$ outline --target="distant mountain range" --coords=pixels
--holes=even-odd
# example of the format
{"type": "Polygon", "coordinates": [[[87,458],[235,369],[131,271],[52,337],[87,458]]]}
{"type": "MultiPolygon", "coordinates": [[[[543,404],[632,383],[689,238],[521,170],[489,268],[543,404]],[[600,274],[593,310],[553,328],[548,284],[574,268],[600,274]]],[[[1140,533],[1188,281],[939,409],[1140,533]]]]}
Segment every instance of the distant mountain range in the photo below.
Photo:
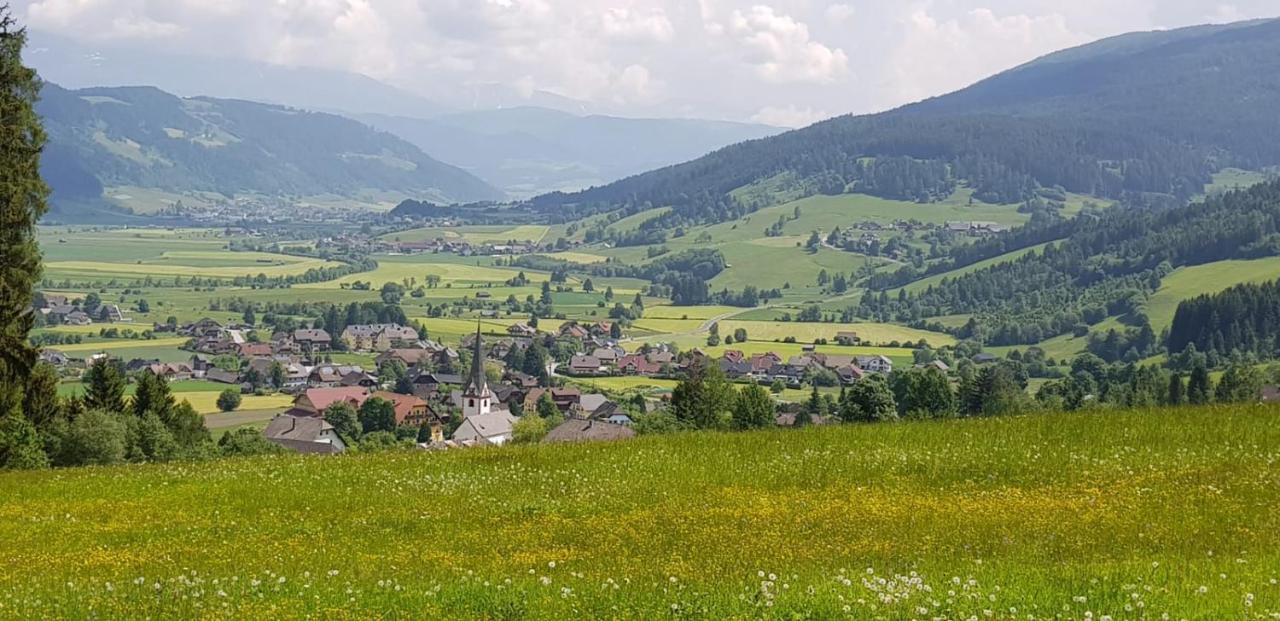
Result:
{"type": "Polygon", "coordinates": [[[463,202],[501,199],[503,193],[467,172],[432,159],[412,144],[345,117],[251,102],[200,97],[184,99],[151,87],[64,89],[54,84],[46,84],[38,107],[50,140],[43,159],[44,173],[54,192],[55,208],[59,202],[91,202],[101,197],[104,187],[123,186],[177,192],[211,192],[229,197],[242,194],[303,197],[324,194],[351,196],[365,192],[384,192],[442,202],[463,202]]]}
{"type": "Polygon", "coordinates": [[[428,119],[366,114],[354,117],[408,140],[434,156],[472,172],[518,198],[555,190],[571,191],[604,184],[628,176],[697,157],[723,146],[775,134],[783,130],[767,126],[717,121],[670,119],[631,119],[598,115],[580,116],[544,108],[522,107],[449,114],[428,119]]]}
{"type": "Polygon", "coordinates": [[[675,208],[650,226],[733,218],[752,208],[729,195],[762,197],[746,190],[786,185],[789,194],[859,192],[913,200],[931,200],[959,182],[971,185],[980,201],[1014,204],[1032,198],[1041,186],[1111,198],[1158,195],[1183,200],[1200,193],[1214,171],[1227,166],[1256,169],[1280,164],[1280,29],[1280,21],[1270,20],[1125,35],[1053,54],[953,93],[877,115],[840,117],[774,137],[728,147],[698,159],[581,192],[541,196],[532,203],[555,212],[580,214],[622,207],[633,211],[662,206],[675,208]]]}
{"type": "Polygon", "coordinates": [[[556,190],[574,191],[697,157],[726,145],[774,134],[783,130],[755,124],[679,119],[631,119],[607,116],[608,109],[547,92],[517,93],[512,87],[496,84],[475,85],[427,98],[358,74],[304,67],[288,67],[238,59],[166,54],[112,45],[85,45],[46,33],[34,32],[25,58],[46,80],[71,88],[149,85],[183,97],[205,96],[263,102],[348,116],[403,137],[434,158],[464,168],[512,196],[523,197],[556,190]]]}

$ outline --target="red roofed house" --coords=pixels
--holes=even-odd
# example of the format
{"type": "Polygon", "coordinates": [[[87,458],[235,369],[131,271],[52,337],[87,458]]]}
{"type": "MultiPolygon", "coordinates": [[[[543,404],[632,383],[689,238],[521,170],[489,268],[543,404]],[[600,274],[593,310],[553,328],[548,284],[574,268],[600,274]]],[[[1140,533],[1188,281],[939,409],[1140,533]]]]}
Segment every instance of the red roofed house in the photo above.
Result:
{"type": "Polygon", "coordinates": [[[369,398],[370,394],[366,388],[356,386],[356,387],[322,388],[312,388],[306,390],[296,398],[292,407],[285,414],[296,416],[323,416],[323,412],[330,406],[336,403],[346,402],[354,408],[358,408],[369,398]]]}

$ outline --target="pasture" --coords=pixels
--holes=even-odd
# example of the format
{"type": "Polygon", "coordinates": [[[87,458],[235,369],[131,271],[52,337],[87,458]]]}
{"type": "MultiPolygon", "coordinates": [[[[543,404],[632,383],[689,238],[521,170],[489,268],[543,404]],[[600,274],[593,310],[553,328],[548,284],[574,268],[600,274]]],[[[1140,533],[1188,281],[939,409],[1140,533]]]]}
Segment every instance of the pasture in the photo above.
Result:
{"type": "Polygon", "coordinates": [[[1157,333],[1171,325],[1179,303],[1184,300],[1202,295],[1216,293],[1240,284],[1273,281],[1280,278],[1280,256],[1255,260],[1223,261],[1178,269],[1163,279],[1160,287],[1147,302],[1147,313],[1153,328],[1157,333]]]}
{"type": "Polygon", "coordinates": [[[1267,619],[1280,612],[1280,470],[1280,427],[1275,409],[1239,407],[1030,416],[721,434],[691,433],[612,444],[512,447],[439,453],[393,452],[326,458],[295,456],[232,459],[205,464],[140,465],[63,471],[0,473],[0,616],[15,618],[364,618],[561,619],[567,618],[996,619],[1267,619]]]}

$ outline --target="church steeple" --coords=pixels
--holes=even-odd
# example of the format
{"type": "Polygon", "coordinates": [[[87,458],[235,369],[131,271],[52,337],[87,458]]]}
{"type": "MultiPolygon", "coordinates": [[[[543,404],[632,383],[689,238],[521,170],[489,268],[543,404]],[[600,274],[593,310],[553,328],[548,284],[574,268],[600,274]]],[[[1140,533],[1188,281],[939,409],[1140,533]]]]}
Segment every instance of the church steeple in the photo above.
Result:
{"type": "Polygon", "coordinates": [[[463,396],[470,397],[489,397],[489,380],[484,377],[484,343],[480,341],[480,321],[476,321],[476,342],[472,344],[471,357],[471,374],[467,376],[467,386],[463,396]]]}

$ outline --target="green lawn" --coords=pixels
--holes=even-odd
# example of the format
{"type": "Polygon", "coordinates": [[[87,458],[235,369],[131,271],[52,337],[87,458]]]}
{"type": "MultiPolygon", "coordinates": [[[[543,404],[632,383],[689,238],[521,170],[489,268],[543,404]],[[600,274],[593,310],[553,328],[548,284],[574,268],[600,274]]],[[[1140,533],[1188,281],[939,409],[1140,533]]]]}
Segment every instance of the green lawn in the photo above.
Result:
{"type": "Polygon", "coordinates": [[[182,464],[0,473],[0,603],[0,616],[15,618],[148,618],[769,619],[1041,619],[1267,619],[1280,611],[1280,470],[1280,412],[1259,408],[1213,408],[1017,417],[644,438],[620,444],[518,447],[433,453],[411,451],[327,458],[283,456],[182,464]]]}

